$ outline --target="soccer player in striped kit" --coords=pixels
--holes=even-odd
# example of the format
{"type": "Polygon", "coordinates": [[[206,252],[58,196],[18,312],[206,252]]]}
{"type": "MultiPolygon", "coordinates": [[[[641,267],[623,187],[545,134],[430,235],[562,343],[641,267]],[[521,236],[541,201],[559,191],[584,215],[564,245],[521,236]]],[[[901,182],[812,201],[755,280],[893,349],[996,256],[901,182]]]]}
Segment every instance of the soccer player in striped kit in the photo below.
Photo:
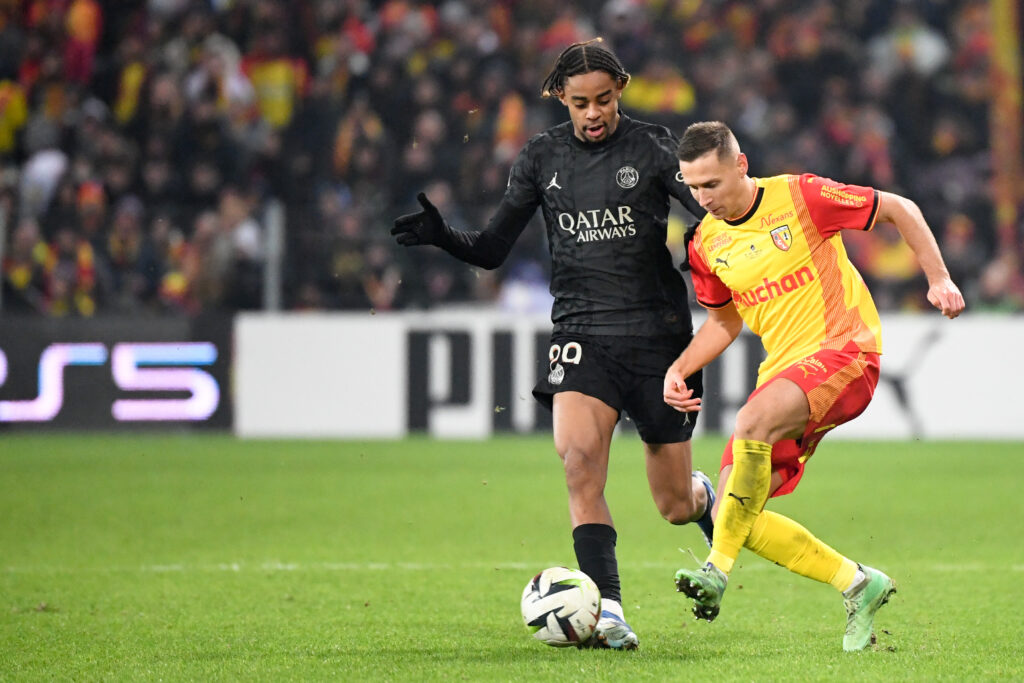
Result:
{"type": "Polygon", "coordinates": [[[707,213],[689,243],[689,259],[697,301],[708,310],[709,317],[665,375],[664,401],[681,412],[699,411],[701,400],[689,391],[686,379],[713,360],[738,336],[744,323],[761,338],[768,355],[759,368],[757,386],[736,416],[735,429],[724,454],[715,509],[713,544],[704,567],[678,570],[676,588],[694,600],[694,615],[710,621],[716,618],[732,567],[742,546],[803,576],[830,584],[843,593],[848,617],[843,647],[847,652],[865,649],[871,641],[874,615],[895,590],[895,583],[882,572],[844,557],[790,518],[763,509],[769,497],[791,493],[801,478],[807,461],[826,432],[858,416],[868,405],[879,377],[879,355],[882,350],[880,318],[863,279],[847,257],[840,230],[871,230],[877,221],[893,223],[916,256],[929,282],[928,300],[948,318],[954,318],[964,310],[964,299],[949,275],[936,242],[918,206],[907,198],[866,187],[842,184],[810,174],[755,178],[748,175],[748,162],[731,130],[722,122],[700,122],[687,127],[677,151],[684,182],[707,213]]]}

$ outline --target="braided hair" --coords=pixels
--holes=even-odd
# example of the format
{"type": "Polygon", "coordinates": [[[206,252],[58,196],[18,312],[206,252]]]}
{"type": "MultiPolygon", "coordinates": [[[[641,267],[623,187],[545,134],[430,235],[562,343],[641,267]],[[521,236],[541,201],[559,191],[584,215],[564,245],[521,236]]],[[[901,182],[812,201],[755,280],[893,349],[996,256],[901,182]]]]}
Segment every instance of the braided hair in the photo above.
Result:
{"type": "Polygon", "coordinates": [[[603,45],[603,39],[599,37],[586,41],[572,44],[559,55],[552,69],[545,79],[542,86],[542,97],[560,97],[563,92],[566,80],[573,76],[599,71],[604,71],[624,87],[631,77],[614,53],[603,45]]]}

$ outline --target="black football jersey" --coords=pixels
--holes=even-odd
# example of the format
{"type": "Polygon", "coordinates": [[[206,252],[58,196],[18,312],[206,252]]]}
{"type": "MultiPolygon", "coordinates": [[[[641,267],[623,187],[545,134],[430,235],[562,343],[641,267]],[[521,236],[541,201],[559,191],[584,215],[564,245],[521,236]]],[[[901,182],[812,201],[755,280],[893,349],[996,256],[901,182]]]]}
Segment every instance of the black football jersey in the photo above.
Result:
{"type": "Polygon", "coordinates": [[[575,138],[571,121],[555,126],[533,137],[521,151],[510,172],[504,200],[513,206],[526,209],[542,207],[552,262],[551,293],[555,299],[551,316],[555,332],[605,335],[674,336],[693,331],[684,280],[674,265],[666,243],[670,196],[675,196],[696,219],[705,215],[681,179],[676,154],[677,138],[665,127],[634,120],[622,114],[615,132],[608,139],[594,144],[575,138]]]}

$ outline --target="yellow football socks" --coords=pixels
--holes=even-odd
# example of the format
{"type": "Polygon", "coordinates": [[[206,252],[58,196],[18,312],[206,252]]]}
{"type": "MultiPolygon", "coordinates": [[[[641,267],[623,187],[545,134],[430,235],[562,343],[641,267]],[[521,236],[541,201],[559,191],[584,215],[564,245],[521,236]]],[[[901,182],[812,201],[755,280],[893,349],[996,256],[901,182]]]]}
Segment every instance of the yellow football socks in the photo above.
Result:
{"type": "Polygon", "coordinates": [[[857,572],[857,565],[817,538],[797,522],[782,515],[764,510],[755,521],[746,542],[746,547],[762,557],[783,566],[800,575],[831,585],[841,592],[848,588],[857,572]]]}
{"type": "Polygon", "coordinates": [[[729,573],[768,497],[771,475],[771,445],[761,441],[734,439],[732,448],[734,465],[726,485],[716,521],[713,544],[708,560],[724,573],[729,573]]]}

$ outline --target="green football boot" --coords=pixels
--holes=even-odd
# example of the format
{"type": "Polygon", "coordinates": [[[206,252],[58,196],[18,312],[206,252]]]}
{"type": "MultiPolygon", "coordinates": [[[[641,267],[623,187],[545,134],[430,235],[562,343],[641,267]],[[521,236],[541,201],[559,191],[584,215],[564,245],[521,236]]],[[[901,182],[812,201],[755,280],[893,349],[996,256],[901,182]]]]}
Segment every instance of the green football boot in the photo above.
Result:
{"type": "Polygon", "coordinates": [[[877,610],[886,603],[891,595],[896,592],[896,586],[892,579],[880,571],[863,565],[857,565],[865,575],[865,579],[844,594],[844,603],[847,613],[847,622],[843,645],[844,651],[860,651],[866,649],[872,641],[873,623],[877,610]]]}
{"type": "Polygon", "coordinates": [[[727,576],[708,561],[701,569],[681,569],[676,572],[675,579],[677,590],[694,600],[693,612],[696,618],[713,621],[719,613],[720,605],[728,580],[727,576]]]}

